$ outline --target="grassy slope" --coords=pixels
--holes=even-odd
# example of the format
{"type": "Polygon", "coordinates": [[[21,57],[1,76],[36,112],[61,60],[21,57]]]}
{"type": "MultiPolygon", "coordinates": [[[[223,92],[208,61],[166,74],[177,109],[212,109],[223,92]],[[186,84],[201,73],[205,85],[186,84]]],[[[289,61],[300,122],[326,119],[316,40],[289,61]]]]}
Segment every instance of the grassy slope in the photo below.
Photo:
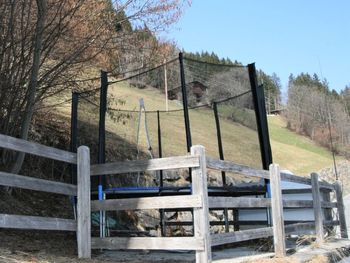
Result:
{"type": "MultiPolygon", "coordinates": [[[[274,162],[280,164],[282,168],[290,170],[297,174],[305,174],[315,171],[332,164],[332,160],[330,152],[323,148],[317,145],[308,138],[298,135],[288,130],[284,121],[280,116],[271,116],[269,119],[269,126],[274,162]]],[[[222,136],[224,141],[225,158],[236,162],[254,166],[259,166],[260,158],[257,135],[254,131],[241,125],[227,120],[221,119],[222,136]]],[[[203,144],[207,148],[208,155],[218,157],[217,149],[215,125],[212,111],[207,109],[190,111],[191,129],[193,140],[193,144],[203,144]]],[[[147,110],[164,110],[165,106],[165,102],[164,95],[153,89],[137,89],[120,84],[111,87],[109,91],[119,98],[125,99],[126,104],[118,107],[122,109],[138,109],[138,101],[140,97],[144,98],[145,104],[147,110]]],[[[180,154],[185,154],[185,138],[182,111],[175,113],[161,115],[162,127],[163,148],[165,155],[180,154]]],[[[107,126],[111,131],[118,129],[118,134],[123,134],[125,138],[131,141],[135,141],[136,137],[137,114],[133,114],[133,119],[129,120],[127,125],[114,124],[110,122],[107,126]]],[[[157,138],[156,114],[148,114],[148,122],[153,148],[156,148],[157,138]]],[[[177,109],[181,108],[178,103],[174,101],[169,101],[169,109],[177,109]]],[[[145,144],[144,136],[141,142],[145,144]]]]}
{"type": "Polygon", "coordinates": [[[326,149],[317,145],[307,137],[301,136],[287,129],[285,121],[279,116],[268,116],[270,138],[273,154],[274,162],[280,164],[282,168],[288,169],[298,174],[306,174],[313,171],[317,171],[325,167],[332,165],[332,154],[326,149]]]}
{"type": "MultiPolygon", "coordinates": [[[[283,169],[287,169],[297,174],[307,174],[313,171],[317,171],[332,164],[332,158],[331,153],[324,148],[317,145],[308,138],[298,135],[290,131],[286,128],[286,124],[282,118],[278,116],[269,116],[269,130],[274,162],[280,164],[283,169]]],[[[260,167],[260,156],[258,140],[256,132],[242,125],[227,120],[221,119],[222,136],[224,144],[225,159],[240,163],[257,167],[260,167]]],[[[165,110],[165,100],[164,95],[157,90],[149,88],[141,89],[130,87],[124,83],[120,83],[109,86],[109,94],[113,94],[116,97],[125,100],[126,104],[122,105],[114,106],[120,109],[129,109],[138,110],[139,106],[139,99],[144,97],[145,105],[147,110],[165,110]]],[[[186,153],[186,148],[185,131],[183,121],[183,113],[180,111],[173,113],[161,113],[161,119],[163,152],[163,156],[181,155],[186,153]]],[[[193,144],[203,144],[206,148],[207,154],[214,157],[218,157],[215,124],[213,114],[210,109],[190,110],[191,128],[193,144]]],[[[112,121],[107,114],[106,128],[109,133],[118,135],[130,143],[136,143],[137,118],[138,118],[137,112],[129,115],[129,119],[125,119],[124,123],[112,121]]],[[[157,156],[157,124],[156,113],[147,115],[150,134],[155,156],[157,156]]],[[[175,101],[169,101],[169,110],[181,109],[181,105],[175,101]]],[[[67,105],[62,105],[58,110],[63,114],[68,116],[71,108],[67,105]]],[[[141,129],[141,144],[143,149],[147,148],[144,129],[141,129]]],[[[97,111],[94,117],[98,117],[97,111]]]]}
{"type": "MultiPolygon", "coordinates": [[[[236,160],[236,162],[259,167],[260,158],[258,144],[258,140],[255,132],[239,124],[223,120],[221,121],[223,139],[226,143],[225,154],[226,159],[236,160]]],[[[180,111],[172,113],[161,113],[162,140],[164,156],[186,154],[186,148],[185,131],[183,121],[183,112],[180,111]]],[[[215,123],[212,110],[208,109],[190,110],[191,128],[193,144],[201,144],[205,146],[209,155],[214,157],[218,157],[215,123]]],[[[145,106],[148,111],[157,109],[164,110],[165,106],[165,102],[164,95],[157,90],[151,89],[138,89],[119,84],[111,87],[108,91],[119,98],[126,100],[126,104],[118,107],[121,109],[138,109],[138,101],[141,97],[144,98],[145,106]]],[[[132,142],[136,142],[137,113],[133,113],[131,119],[127,120],[126,125],[107,121],[107,129],[112,132],[116,132],[121,135],[126,139],[132,142]]],[[[153,148],[157,154],[157,121],[155,112],[147,115],[150,134],[153,148]]],[[[175,101],[169,101],[169,110],[181,109],[179,103],[175,101]]],[[[144,134],[141,138],[141,143],[145,146],[146,142],[144,134]]]]}

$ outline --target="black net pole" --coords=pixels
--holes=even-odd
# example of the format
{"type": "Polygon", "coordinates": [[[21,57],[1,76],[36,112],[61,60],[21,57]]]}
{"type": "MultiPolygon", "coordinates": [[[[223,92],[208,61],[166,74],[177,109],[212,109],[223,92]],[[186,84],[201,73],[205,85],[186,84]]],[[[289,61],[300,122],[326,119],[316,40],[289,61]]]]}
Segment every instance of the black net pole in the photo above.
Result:
{"type": "Polygon", "coordinates": [[[272,156],[268,128],[266,113],[265,102],[264,92],[262,87],[258,85],[257,77],[256,73],[255,64],[253,63],[248,65],[249,76],[254,103],[257,126],[259,139],[260,147],[262,162],[263,169],[268,170],[269,166],[272,162],[272,156]]]}
{"type": "MultiPolygon", "coordinates": [[[[254,105],[257,124],[258,133],[261,155],[262,161],[262,165],[264,170],[268,170],[269,166],[272,162],[272,155],[269,137],[266,108],[265,107],[265,98],[264,94],[263,87],[258,85],[255,63],[253,63],[248,65],[249,76],[251,87],[254,105]]],[[[269,184],[269,180],[265,178],[265,196],[270,198],[269,184]]],[[[270,210],[268,207],[266,210],[266,214],[268,225],[271,225],[271,219],[270,221],[271,215],[270,210]]]]}
{"type": "MultiPolygon", "coordinates": [[[[70,151],[73,152],[77,152],[77,132],[78,112],[78,106],[79,94],[75,92],[72,92],[72,96],[71,113],[71,125],[70,144],[70,151]]],[[[72,164],[71,167],[71,181],[72,185],[77,183],[77,179],[76,174],[77,176],[76,169],[76,165],[72,164]]]]}
{"type": "MultiPolygon", "coordinates": [[[[216,128],[218,147],[220,160],[224,160],[224,156],[223,149],[221,134],[220,122],[217,107],[217,102],[214,102],[213,104],[213,108],[216,126],[216,128]]],[[[225,228],[225,232],[229,232],[229,224],[228,211],[226,207],[223,211],[224,212],[225,228]]],[[[226,185],[226,173],[223,171],[221,171],[223,187],[227,186],[226,185]]]]}
{"type": "Polygon", "coordinates": [[[183,107],[185,126],[186,134],[187,152],[190,152],[190,149],[192,145],[191,133],[190,128],[189,114],[188,109],[188,104],[186,86],[185,75],[184,68],[183,57],[183,53],[181,52],[179,53],[180,71],[181,82],[182,94],[183,107]]]}
{"type": "MultiPolygon", "coordinates": [[[[157,117],[158,135],[158,154],[159,158],[162,158],[162,145],[161,134],[160,115],[159,110],[157,110],[157,117]]],[[[161,236],[166,236],[165,216],[165,214],[164,209],[160,209],[159,211],[160,215],[160,220],[161,236]]],[[[161,196],[161,193],[163,185],[163,172],[161,169],[159,172],[159,182],[160,188],[159,193],[161,196]]]]}
{"type": "MultiPolygon", "coordinates": [[[[162,142],[161,133],[160,118],[160,114],[158,109],[157,112],[157,117],[158,133],[158,152],[159,158],[162,158],[162,142]]],[[[159,172],[160,177],[159,180],[160,187],[163,187],[163,172],[161,169],[159,172]]]]}
{"type": "MultiPolygon", "coordinates": [[[[101,71],[101,81],[100,102],[99,123],[99,134],[98,155],[98,164],[105,163],[105,118],[107,107],[107,99],[108,79],[107,72],[103,71],[101,71]]],[[[105,186],[104,180],[104,176],[99,176],[99,185],[105,186]]]]}
{"type": "MultiPolygon", "coordinates": [[[[224,160],[224,155],[222,142],[221,133],[220,122],[217,107],[217,102],[214,102],[213,105],[214,116],[215,118],[216,128],[217,136],[218,148],[220,160],[224,160]]],[[[226,175],[224,171],[221,172],[223,186],[226,186],[226,175]]]]}

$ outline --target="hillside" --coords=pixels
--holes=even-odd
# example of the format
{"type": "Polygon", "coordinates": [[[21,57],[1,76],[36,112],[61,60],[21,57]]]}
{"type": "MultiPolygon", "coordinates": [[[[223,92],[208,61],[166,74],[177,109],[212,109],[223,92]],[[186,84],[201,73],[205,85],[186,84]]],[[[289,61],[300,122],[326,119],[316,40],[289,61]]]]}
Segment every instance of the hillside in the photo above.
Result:
{"type": "MultiPolygon", "coordinates": [[[[286,123],[282,117],[278,116],[269,116],[268,121],[271,145],[272,149],[274,162],[279,164],[283,169],[287,169],[297,174],[303,175],[312,172],[316,172],[325,167],[328,167],[333,165],[332,153],[325,148],[320,146],[319,146],[309,138],[299,135],[291,131],[286,128],[286,123]]],[[[337,160],[344,160],[340,157],[337,157],[337,160]]]]}
{"type": "MultiPolygon", "coordinates": [[[[186,154],[186,143],[182,107],[178,101],[169,101],[169,112],[165,114],[165,97],[159,90],[151,88],[138,89],[130,86],[125,83],[119,83],[109,86],[109,94],[124,103],[110,106],[122,111],[108,111],[106,120],[107,138],[107,144],[121,144],[115,141],[114,135],[118,135],[118,140],[124,140],[129,145],[136,145],[138,119],[139,99],[144,98],[146,111],[153,111],[160,110],[163,156],[186,154]],[[134,112],[122,112],[126,110],[134,110],[134,112]],[[118,122],[116,116],[121,116],[118,122]]],[[[330,152],[326,149],[317,145],[309,139],[288,130],[285,121],[279,116],[269,116],[268,121],[274,162],[279,164],[284,169],[290,170],[296,174],[304,175],[332,165],[332,157],[330,152]]],[[[256,131],[240,124],[222,117],[220,118],[222,135],[224,146],[225,159],[260,168],[260,156],[258,139],[256,131]]],[[[191,132],[193,144],[202,144],[206,147],[208,156],[218,157],[218,150],[214,116],[211,108],[190,109],[191,132]]],[[[156,112],[147,113],[147,122],[154,156],[158,156],[157,121],[157,116],[156,112]]],[[[90,111],[89,117],[80,113],[80,119],[87,121],[98,126],[98,112],[90,105],[85,105],[90,111]]],[[[144,114],[141,118],[139,146],[143,151],[147,151],[146,137],[143,126],[144,122],[144,114]]],[[[67,116],[68,107],[61,107],[62,113],[67,116]]],[[[123,147],[123,151],[128,151],[128,147],[123,147]]]]}

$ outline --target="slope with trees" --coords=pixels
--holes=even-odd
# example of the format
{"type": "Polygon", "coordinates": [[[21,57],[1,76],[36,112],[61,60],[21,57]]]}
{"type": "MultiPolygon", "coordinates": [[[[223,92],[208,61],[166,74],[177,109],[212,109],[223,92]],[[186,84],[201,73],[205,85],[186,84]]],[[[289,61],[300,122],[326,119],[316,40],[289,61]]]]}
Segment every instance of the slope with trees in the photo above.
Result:
{"type": "Polygon", "coordinates": [[[340,95],[334,90],[331,91],[326,80],[322,80],[315,74],[312,76],[306,73],[302,73],[297,76],[290,75],[289,80],[288,88],[287,119],[289,128],[301,134],[307,135],[320,144],[329,148],[336,153],[341,153],[346,154],[349,152],[350,140],[350,117],[346,102],[346,88],[340,95]]]}

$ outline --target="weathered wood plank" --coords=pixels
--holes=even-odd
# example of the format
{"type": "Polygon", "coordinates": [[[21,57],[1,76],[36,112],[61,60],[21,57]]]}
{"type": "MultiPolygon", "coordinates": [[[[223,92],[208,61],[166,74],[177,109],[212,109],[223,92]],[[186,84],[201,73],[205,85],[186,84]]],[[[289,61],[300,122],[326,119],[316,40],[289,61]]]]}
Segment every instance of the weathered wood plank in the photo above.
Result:
{"type": "Polygon", "coordinates": [[[303,188],[301,189],[282,189],[282,193],[283,195],[286,194],[299,194],[310,193],[311,195],[311,190],[312,192],[311,188],[303,188]]]}
{"type": "Polygon", "coordinates": [[[97,175],[116,174],[128,173],[145,171],[164,170],[185,168],[198,167],[199,165],[199,161],[198,156],[177,156],[179,157],[157,158],[159,159],[141,160],[129,161],[109,163],[105,164],[97,164],[91,166],[91,175],[93,176],[97,175]]]}
{"type": "Polygon", "coordinates": [[[273,232],[272,227],[266,227],[264,228],[252,229],[248,230],[231,232],[227,233],[213,234],[211,236],[211,242],[212,246],[216,246],[220,245],[233,243],[250,240],[262,238],[272,236],[273,232]]]}
{"type": "Polygon", "coordinates": [[[101,200],[91,201],[91,211],[106,211],[129,210],[155,209],[186,208],[191,208],[195,207],[197,208],[202,207],[202,200],[201,196],[197,195],[193,195],[191,196],[165,196],[153,197],[135,198],[121,199],[101,200]]]}
{"type": "MultiPolygon", "coordinates": [[[[234,163],[230,161],[221,160],[212,158],[207,156],[207,167],[209,168],[232,173],[237,173],[248,176],[262,178],[266,179],[270,179],[270,175],[267,171],[253,168],[243,165],[234,163]]],[[[304,177],[281,172],[280,177],[282,181],[286,181],[303,184],[311,185],[311,179],[304,177]]],[[[321,182],[320,185],[325,188],[329,189],[333,189],[333,186],[330,184],[325,182],[321,182]]]]}
{"type": "Polygon", "coordinates": [[[130,249],[138,249],[161,250],[191,250],[204,251],[204,242],[203,238],[189,237],[110,237],[106,238],[91,238],[91,245],[92,249],[107,249],[111,250],[130,249]]]}
{"type": "Polygon", "coordinates": [[[40,191],[67,195],[74,196],[77,194],[77,188],[75,185],[52,181],[14,174],[2,172],[0,172],[0,185],[20,188],[25,189],[40,191]]]}
{"type": "Polygon", "coordinates": [[[313,222],[306,222],[304,223],[298,223],[287,225],[285,227],[285,233],[289,234],[293,233],[296,234],[300,234],[305,232],[306,231],[310,231],[310,229],[314,229],[315,225],[315,223],[313,222]]]}
{"type": "Polygon", "coordinates": [[[311,200],[283,200],[283,207],[286,208],[313,208],[313,201],[311,200]]]}
{"type": "Polygon", "coordinates": [[[0,147],[8,149],[22,152],[39,156],[52,159],[69,163],[76,164],[77,162],[77,155],[74,153],[62,150],[47,146],[32,142],[0,134],[0,147]]]}
{"type": "Polygon", "coordinates": [[[205,151],[205,147],[196,145],[191,147],[191,156],[199,156],[199,160],[200,166],[192,169],[192,194],[201,196],[203,200],[203,204],[202,208],[194,208],[193,212],[194,230],[194,236],[197,238],[204,238],[204,251],[196,251],[196,263],[210,263],[212,259],[211,256],[211,248],[209,226],[209,219],[208,194],[206,162],[205,151]]]}
{"type": "Polygon", "coordinates": [[[272,213],[273,231],[274,242],[275,256],[278,257],[286,257],[285,234],[284,227],[283,204],[281,188],[281,183],[279,166],[275,164],[271,164],[269,167],[270,174],[271,196],[271,209],[272,213]]]}
{"type": "Polygon", "coordinates": [[[77,199],[77,233],[78,255],[79,258],[91,258],[91,218],[90,189],[90,155],[89,148],[85,146],[80,146],[78,149],[77,176],[77,184],[78,188],[77,199]]]}
{"type": "Polygon", "coordinates": [[[255,169],[248,166],[243,165],[234,163],[229,161],[215,159],[208,157],[206,159],[208,169],[209,168],[227,172],[237,173],[248,176],[256,177],[260,178],[269,179],[269,174],[267,171],[255,169]]]}
{"type": "Polygon", "coordinates": [[[282,173],[281,171],[280,175],[281,181],[288,181],[290,182],[303,184],[307,185],[311,185],[311,180],[308,178],[303,177],[286,173],[282,173]]]}
{"type": "Polygon", "coordinates": [[[24,229],[41,230],[47,230],[70,231],[76,231],[77,228],[75,220],[67,219],[53,218],[33,216],[12,215],[6,214],[0,214],[0,228],[24,229]]]}
{"type": "Polygon", "coordinates": [[[209,208],[213,209],[214,208],[263,208],[270,207],[271,203],[271,200],[267,198],[258,198],[238,197],[209,197],[209,208]]]}
{"type": "MultiPolygon", "coordinates": [[[[321,206],[322,208],[326,208],[327,210],[333,208],[337,208],[337,203],[335,202],[321,201],[321,206]]],[[[329,219],[325,217],[327,219],[325,220],[330,220],[331,218],[329,219]]]]}
{"type": "Polygon", "coordinates": [[[345,215],[344,205],[342,192],[342,188],[339,182],[338,181],[334,184],[335,188],[337,203],[337,207],[339,218],[340,225],[340,229],[341,237],[344,238],[348,238],[347,227],[347,225],[345,215]]]}
{"type": "MultiPolygon", "coordinates": [[[[271,199],[265,198],[260,198],[238,197],[209,197],[209,208],[213,209],[216,208],[262,208],[271,207],[271,199]]],[[[283,208],[313,208],[313,200],[283,200],[283,208]]],[[[322,208],[332,208],[336,207],[336,203],[328,202],[322,202],[322,208]]]]}
{"type": "Polygon", "coordinates": [[[319,187],[318,174],[314,173],[311,174],[312,188],[312,193],[314,210],[315,224],[316,238],[316,242],[320,244],[324,242],[324,237],[323,220],[322,216],[321,197],[319,187]]]}

